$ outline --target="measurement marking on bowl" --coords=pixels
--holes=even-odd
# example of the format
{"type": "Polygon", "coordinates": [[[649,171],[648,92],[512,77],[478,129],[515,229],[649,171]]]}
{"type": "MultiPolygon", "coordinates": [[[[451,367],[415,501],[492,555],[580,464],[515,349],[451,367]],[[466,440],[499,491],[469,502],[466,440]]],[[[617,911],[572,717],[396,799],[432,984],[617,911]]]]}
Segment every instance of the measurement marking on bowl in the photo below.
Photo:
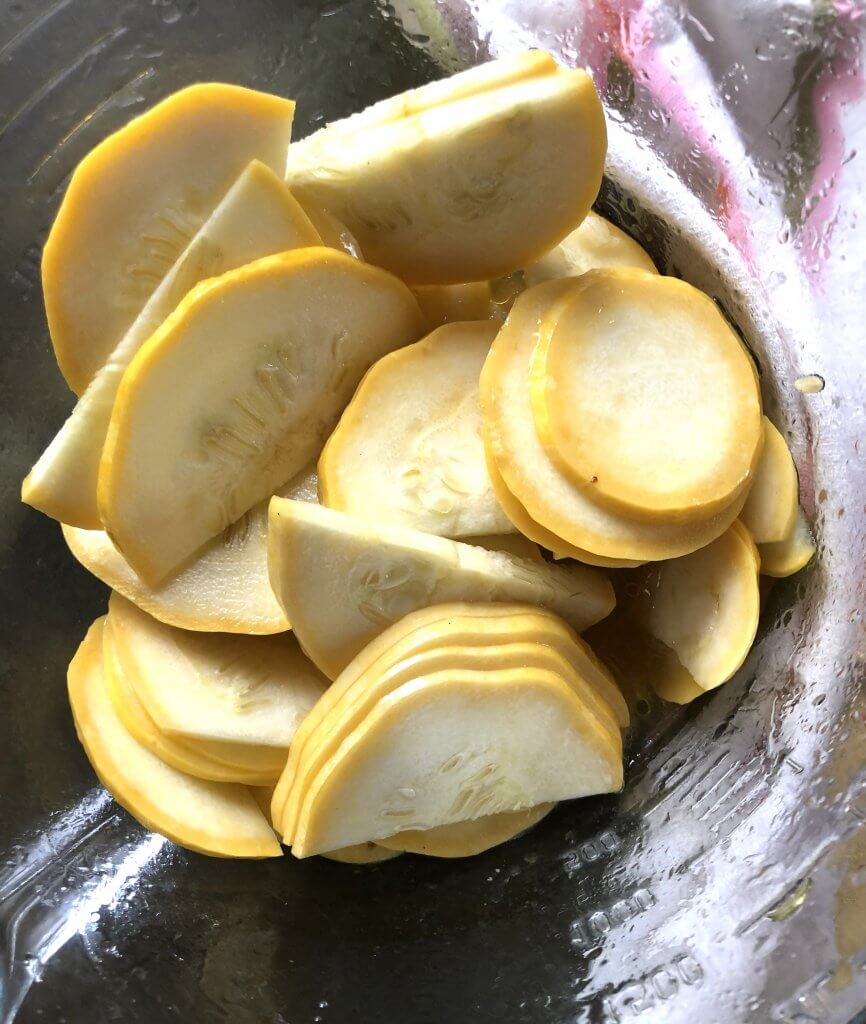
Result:
{"type": "Polygon", "coordinates": [[[646,888],[639,888],[629,896],[600,907],[584,917],[576,919],[570,926],[572,945],[586,951],[601,945],[604,937],[616,928],[635,918],[656,904],[656,897],[646,888]]]}
{"type": "Polygon", "coordinates": [[[630,979],[620,984],[600,999],[601,1019],[605,1024],[616,1024],[642,1015],[648,1011],[658,1008],[660,1003],[668,1003],[677,997],[684,987],[693,987],[700,984],[706,976],[703,968],[693,954],[687,953],[678,956],[650,972],[630,979]]]}
{"type": "Polygon", "coordinates": [[[564,870],[570,875],[611,856],[622,844],[616,833],[608,829],[594,837],[583,841],[563,856],[563,862],[564,870]]]}

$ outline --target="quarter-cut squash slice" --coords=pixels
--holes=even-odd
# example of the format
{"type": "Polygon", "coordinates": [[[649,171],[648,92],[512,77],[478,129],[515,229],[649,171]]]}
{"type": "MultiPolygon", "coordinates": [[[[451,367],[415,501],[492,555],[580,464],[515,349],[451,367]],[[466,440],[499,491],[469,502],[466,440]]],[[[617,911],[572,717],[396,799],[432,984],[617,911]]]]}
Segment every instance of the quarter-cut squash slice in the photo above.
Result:
{"type": "Polygon", "coordinates": [[[594,733],[602,735],[612,746],[621,748],[619,729],[612,709],[576,671],[572,660],[555,649],[535,641],[527,643],[504,643],[482,646],[448,646],[446,640],[444,645],[398,659],[386,668],[369,670],[343,691],[317,724],[313,733],[309,735],[291,769],[294,780],[289,791],[277,828],[286,844],[291,844],[296,830],[301,804],[305,792],[301,780],[311,780],[337,750],[341,742],[360,726],[381,700],[413,680],[450,672],[457,678],[466,671],[485,672],[523,669],[529,675],[540,670],[551,673],[568,684],[580,698],[594,733]]]}
{"type": "MultiPolygon", "coordinates": [[[[280,767],[274,763],[262,768],[261,762],[243,765],[229,762],[225,756],[219,757],[217,753],[226,754],[225,750],[204,749],[200,746],[167,735],[160,730],[139,699],[127,668],[121,657],[109,618],[103,631],[104,669],[108,693],[124,726],[137,741],[165,763],[184,773],[210,781],[240,783],[251,785],[269,785],[280,776],[280,767]]],[[[253,751],[254,760],[258,761],[257,752],[253,751]]]]}
{"type": "Polygon", "coordinates": [[[331,509],[275,498],[270,504],[269,565],[272,586],[308,656],[332,679],[373,639],[391,623],[420,608],[450,601],[526,602],[550,608],[579,631],[608,615],[615,602],[610,582],[596,571],[577,565],[566,568],[523,559],[399,527],[380,526],[331,509]]]}
{"type": "Polygon", "coordinates": [[[487,469],[493,490],[503,510],[520,534],[531,539],[550,550],[556,559],[572,558],[598,567],[609,568],[633,568],[643,563],[631,560],[611,558],[594,554],[564,541],[533,520],[524,507],[508,489],[492,457],[488,454],[486,458],[487,469]]]}
{"type": "Polygon", "coordinates": [[[531,391],[535,427],[549,455],[596,502],[626,516],[653,521],[703,519],[724,509],[751,484],[763,441],[760,391],[751,358],[712,300],[686,282],[629,268],[606,268],[585,273],[544,321],[532,360],[531,391]]]}
{"type": "Polygon", "coordinates": [[[99,619],[91,628],[69,667],[68,678],[69,697],[78,736],[99,779],[116,801],[146,827],[161,833],[178,844],[201,853],[225,857],[275,857],[283,854],[278,841],[247,787],[241,785],[209,782],[189,776],[167,765],[134,739],[124,727],[108,694],[103,666],[102,643],[103,619],[99,619]]]}
{"type": "Polygon", "coordinates": [[[291,134],[294,102],[232,85],[213,83],[194,85],[177,92],[103,141],[77,166],[43,251],[42,280],[49,326],[60,369],[74,391],[81,394],[200,227],[250,161],[256,158],[280,173],[291,134]]]}
{"type": "Polygon", "coordinates": [[[798,480],[796,468],[788,446],[780,432],[765,416],[763,420],[764,443],[748,497],[739,517],[749,531],[756,544],[774,543],[785,540],[793,532],[798,510],[798,480]]]}
{"type": "Polygon", "coordinates": [[[131,566],[150,584],[159,583],[202,546],[303,467],[318,452],[363,373],[382,355],[416,338],[421,314],[411,292],[393,276],[331,249],[313,247],[267,257],[196,287],[132,360],[118,390],[99,473],[98,502],[106,530],[131,566]]]}
{"type": "Polygon", "coordinates": [[[296,641],[290,634],[274,637],[253,637],[188,632],[160,623],[115,593],[109,603],[111,630],[139,700],[162,732],[186,741],[200,740],[252,745],[268,749],[281,770],[297,727],[329,684],[301,652],[296,641]]]}
{"type": "Polygon", "coordinates": [[[430,331],[449,323],[488,319],[491,312],[491,292],[490,283],[485,281],[447,285],[416,286],[413,291],[424,316],[426,329],[430,331]]]}
{"type": "Polygon", "coordinates": [[[602,107],[590,77],[583,71],[566,70],[551,64],[543,73],[417,110],[375,125],[360,120],[331,124],[289,148],[286,181],[302,202],[316,202],[344,222],[359,241],[367,259],[398,274],[414,284],[445,284],[487,279],[513,271],[539,257],[582,221],[599,190],[606,149],[606,135],[602,107]]]}
{"type": "Polygon", "coordinates": [[[683,666],[702,689],[711,689],[727,681],[742,664],[755,638],[759,616],[758,555],[746,530],[737,523],[709,545],[689,555],[640,570],[637,593],[630,610],[639,625],[652,636],[672,649],[683,666]]]}
{"type": "MultiPolygon", "coordinates": [[[[128,564],[104,531],[86,531],[63,524],[63,533],[72,554],[85,568],[110,587],[157,619],[169,625],[188,630],[264,635],[279,633],[289,629],[290,625],[274,595],[268,578],[267,557],[268,499],[255,506],[211,541],[177,574],[162,584],[152,587],[145,583],[128,564]]],[[[314,502],[318,499],[315,467],[310,467],[277,493],[283,496],[314,502]]]]}
{"type": "Polygon", "coordinates": [[[488,322],[460,322],[439,327],[421,341],[385,356],[367,373],[322,452],[317,469],[322,504],[365,519],[404,526],[448,537],[461,537],[514,531],[491,487],[485,462],[478,394],[478,378],[498,326],[488,322]]]}
{"type": "MultiPolygon", "coordinates": [[[[308,741],[337,703],[362,677],[386,672],[401,661],[447,645],[544,644],[567,658],[581,676],[611,708],[619,725],[624,728],[630,724],[629,711],[623,696],[610,674],[588,645],[557,616],[545,609],[519,604],[452,603],[423,608],[409,614],[385,630],[359,653],[325,692],[298,728],[291,746],[285,770],[276,787],[273,806],[273,821],[283,823],[286,799],[308,741]]],[[[289,817],[287,831],[293,831],[295,817],[289,817]]]]}
{"type": "Polygon", "coordinates": [[[442,858],[456,858],[478,855],[522,834],[542,820],[554,807],[555,803],[545,803],[520,811],[508,812],[462,821],[432,829],[404,831],[380,840],[380,846],[392,850],[442,858]]]}
{"type": "Polygon", "coordinates": [[[814,541],[802,510],[798,510],[797,517],[792,531],[789,537],[779,542],[762,544],[758,547],[760,558],[760,570],[762,574],[775,578],[782,578],[792,575],[800,570],[810,561],[816,550],[814,541]]]}
{"type": "Polygon", "coordinates": [[[309,784],[291,850],[298,858],[359,842],[374,841],[406,830],[421,830],[497,813],[522,810],[543,803],[618,790],[622,784],[622,762],[616,751],[589,727],[581,700],[557,676],[539,671],[529,674],[519,669],[508,672],[444,673],[408,683],[383,700],[309,784]]]}
{"type": "Polygon", "coordinates": [[[590,270],[605,267],[618,266],[631,267],[652,273],[657,272],[654,264],[643,248],[627,234],[600,215],[590,211],[582,223],[555,247],[534,264],[524,268],[524,278],[527,288],[550,280],[577,277],[590,270]]]}
{"type": "Polygon", "coordinates": [[[727,508],[706,520],[684,523],[639,522],[602,507],[582,490],[550,459],[536,432],[530,397],[529,376],[539,323],[557,300],[578,285],[576,281],[553,281],[525,291],[517,300],[507,320],[494,341],[481,375],[481,400],[486,446],[506,485],[534,520],[564,541],[586,551],[609,558],[643,561],[671,558],[688,553],[710,542],[731,525],[746,498],[743,493],[727,508]]]}
{"type": "Polygon", "coordinates": [[[72,526],[88,529],[102,529],[97,504],[97,485],[99,465],[120,380],[133,357],[192,288],[200,282],[266,256],[298,247],[322,245],[319,236],[280,178],[260,161],[252,162],[175,261],[123,337],[94,376],[62,428],[26,478],[22,488],[22,499],[41,511],[72,526]]]}

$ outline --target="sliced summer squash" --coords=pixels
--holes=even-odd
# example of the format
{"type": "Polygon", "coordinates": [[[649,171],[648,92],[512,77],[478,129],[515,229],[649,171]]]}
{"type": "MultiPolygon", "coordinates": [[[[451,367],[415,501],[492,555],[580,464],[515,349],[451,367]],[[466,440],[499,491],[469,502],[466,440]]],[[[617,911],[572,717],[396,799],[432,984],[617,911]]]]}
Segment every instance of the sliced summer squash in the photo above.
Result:
{"type": "Polygon", "coordinates": [[[301,652],[293,636],[251,637],[186,632],[161,623],[115,593],[109,603],[112,631],[131,676],[136,694],[161,731],[186,740],[208,740],[273,748],[283,763],[298,726],[329,684],[301,652]]]}
{"type": "Polygon", "coordinates": [[[26,478],[22,488],[22,499],[41,511],[72,526],[93,530],[102,528],[97,505],[97,482],[100,461],[120,380],[133,357],[191,289],[201,281],[239,267],[258,258],[299,247],[322,245],[321,239],[280,178],[260,161],[250,164],[170,268],[115,349],[100,366],[69,418],[26,478]]]}
{"type": "Polygon", "coordinates": [[[596,555],[639,562],[669,558],[688,553],[710,542],[731,525],[746,498],[743,493],[728,507],[708,519],[685,523],[639,522],[600,506],[550,459],[536,432],[530,397],[529,376],[539,323],[556,301],[577,285],[574,281],[554,281],[531,288],[519,297],[494,342],[481,375],[481,400],[486,446],[507,488],[521,503],[532,519],[569,544],[596,555]]]}
{"type": "Polygon", "coordinates": [[[797,471],[786,441],[774,425],[764,416],[764,444],[748,497],[740,515],[741,521],[748,529],[757,544],[778,543],[791,535],[797,518],[799,490],[797,471]]]}
{"type": "Polygon", "coordinates": [[[135,740],[123,726],[106,689],[102,658],[102,631],[104,619],[99,619],[91,628],[69,667],[68,680],[69,697],[78,736],[99,779],[117,802],[145,826],[190,849],[209,855],[227,857],[274,857],[283,854],[278,841],[248,788],[240,785],[209,782],[189,776],[167,765],[135,740]]]}
{"type": "Polygon", "coordinates": [[[328,248],[306,248],[262,259],[196,287],[132,360],[118,391],[99,472],[98,501],[106,531],[137,573],[151,585],[160,582],[203,545],[304,466],[318,451],[365,370],[384,354],[416,338],[421,314],[411,292],[392,275],[328,248]]]}
{"type": "Polygon", "coordinates": [[[530,387],[536,430],[552,460],[594,501],[620,514],[650,521],[703,519],[724,509],[751,484],[763,441],[760,392],[754,366],[741,343],[710,298],[683,281],[629,268],[607,268],[584,273],[546,318],[533,356],[530,387]]]}
{"type": "Polygon", "coordinates": [[[277,826],[287,844],[293,841],[304,791],[297,779],[313,779],[331,756],[335,754],[341,742],[357,729],[380,701],[414,679],[451,672],[456,676],[465,671],[501,671],[522,669],[530,677],[539,671],[548,672],[563,680],[580,698],[593,732],[602,735],[614,748],[621,745],[618,725],[612,708],[575,670],[574,659],[540,642],[508,643],[505,637],[501,643],[474,647],[450,645],[446,636],[442,645],[398,659],[386,667],[376,666],[364,673],[341,692],[322,717],[317,719],[313,733],[306,736],[297,758],[293,757],[287,771],[294,780],[277,826]]]}
{"type": "Polygon", "coordinates": [[[489,322],[462,322],[441,326],[417,343],[387,355],[369,370],[322,452],[318,468],[321,503],[367,520],[395,524],[453,538],[487,534],[506,534],[514,529],[492,490],[485,463],[478,393],[478,378],[498,326],[489,322]]]}
{"type": "Polygon", "coordinates": [[[327,211],[313,203],[305,203],[302,208],[320,237],[323,245],[342,251],[355,258],[363,259],[363,254],[357,241],[345,225],[327,211]]]}
{"type": "MultiPolygon", "coordinates": [[[[273,593],[268,576],[267,555],[268,499],[255,506],[201,549],[191,561],[165,583],[152,587],[145,583],[128,564],[103,530],[87,531],[63,525],[63,533],[72,554],[85,568],[110,587],[160,621],[180,629],[259,635],[279,633],[289,629],[290,625],[273,593]]],[[[287,486],[276,491],[282,496],[317,502],[317,477],[313,466],[302,473],[287,486]]]]}
{"type": "Polygon", "coordinates": [[[530,808],[539,804],[617,790],[622,786],[622,756],[589,727],[581,700],[556,675],[536,672],[530,676],[520,671],[444,673],[408,683],[381,701],[308,785],[291,851],[297,858],[360,842],[377,840],[401,831],[422,830],[482,816],[530,808]]]}
{"type": "Polygon", "coordinates": [[[380,846],[392,850],[442,858],[457,858],[477,855],[521,835],[542,820],[554,807],[555,803],[545,803],[521,811],[507,812],[461,821],[431,829],[404,831],[380,840],[380,846]]]}
{"type": "Polygon", "coordinates": [[[721,536],[705,547],[687,556],[640,569],[637,591],[629,610],[640,626],[671,649],[700,688],[711,689],[727,681],[742,664],[755,638],[759,615],[758,554],[748,533],[740,523],[735,523],[721,536]]]}
{"type": "Polygon", "coordinates": [[[42,281],[50,332],[61,371],[74,391],[81,394],[205,220],[251,160],[258,159],[280,173],[291,134],[294,102],[229,84],[211,83],[190,86],[172,95],[100,143],[76,168],[46,243],[42,263],[42,281]]]}
{"type": "Polygon", "coordinates": [[[449,285],[416,286],[413,291],[424,316],[426,329],[432,331],[445,324],[457,322],[488,319],[491,312],[491,289],[488,281],[481,281],[449,285]]]}
{"type": "Polygon", "coordinates": [[[108,693],[124,726],[134,738],[163,762],[187,774],[210,781],[240,783],[257,786],[271,784],[279,777],[282,767],[277,761],[262,765],[259,751],[251,749],[245,763],[243,757],[236,756],[233,763],[228,755],[237,753],[224,747],[205,746],[167,735],[161,731],[140,700],[133,684],[133,678],[121,653],[109,616],[103,632],[104,669],[108,693]]]}
{"type": "Polygon", "coordinates": [[[551,280],[576,277],[592,269],[615,266],[632,267],[652,273],[657,272],[654,264],[643,248],[624,232],[600,215],[590,211],[582,223],[557,246],[535,263],[523,269],[524,279],[528,287],[551,280]]]}
{"type": "Polygon", "coordinates": [[[491,485],[505,513],[519,532],[518,536],[530,537],[537,543],[549,549],[556,559],[573,558],[591,565],[608,568],[633,568],[643,563],[631,560],[610,558],[594,554],[572,545],[558,537],[532,519],[524,507],[508,489],[493,458],[488,453],[486,463],[491,485]]]}
{"type": "Polygon", "coordinates": [[[809,527],[801,509],[798,511],[794,526],[790,536],[780,542],[760,544],[758,548],[760,557],[760,572],[768,577],[781,578],[792,575],[804,567],[811,559],[816,549],[809,527]]]}
{"type": "Polygon", "coordinates": [[[591,80],[585,72],[561,69],[552,62],[530,76],[522,76],[440,102],[409,103],[397,117],[375,118],[362,115],[329,125],[289,148],[286,181],[302,202],[316,202],[344,222],[359,241],[367,259],[416,284],[445,284],[488,279],[517,269],[539,257],[583,220],[599,190],[606,149],[603,109],[591,80]]]}
{"type": "Polygon", "coordinates": [[[598,572],[581,566],[560,567],[523,559],[399,527],[380,526],[330,509],[277,498],[271,501],[269,532],[269,567],[272,586],[305,652],[331,678],[335,678],[354,656],[390,624],[417,609],[450,601],[525,602],[550,608],[579,631],[609,614],[615,602],[610,582],[598,572]]]}
{"type": "MultiPolygon", "coordinates": [[[[285,770],[274,792],[273,821],[283,823],[286,797],[309,738],[342,697],[363,677],[386,672],[402,660],[445,646],[517,644],[543,644],[565,656],[580,675],[612,709],[618,723],[624,728],[629,725],[629,711],[624,698],[610,674],[588,646],[557,616],[545,609],[521,604],[492,604],[456,602],[423,608],[405,616],[386,629],[359,653],[325,692],[301,724],[293,740],[285,770]]],[[[294,830],[294,817],[286,822],[288,832],[294,830]]]]}
{"type": "Polygon", "coordinates": [[[400,855],[404,851],[388,848],[371,842],[367,842],[329,851],[321,855],[326,859],[349,865],[363,865],[374,864],[389,861],[400,855]]]}

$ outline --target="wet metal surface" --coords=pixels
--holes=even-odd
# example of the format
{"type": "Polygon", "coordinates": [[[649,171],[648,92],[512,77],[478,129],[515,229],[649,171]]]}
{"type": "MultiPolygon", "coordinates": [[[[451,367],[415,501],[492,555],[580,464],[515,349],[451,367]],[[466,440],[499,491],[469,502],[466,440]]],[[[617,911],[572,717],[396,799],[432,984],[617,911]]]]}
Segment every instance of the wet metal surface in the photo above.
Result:
{"type": "Polygon", "coordinates": [[[597,0],[402,3],[381,9],[364,0],[318,3],[164,1],[117,5],[91,0],[17,1],[0,6],[0,546],[3,637],[0,677],[4,707],[0,761],[0,1021],[191,1021],[440,1024],[645,1021],[846,1023],[866,1004],[866,738],[864,734],[864,563],[866,559],[866,338],[862,210],[866,184],[865,14],[859,2],[597,0]],[[106,595],[66,554],[58,526],[16,502],[20,480],[73,402],[53,364],[37,283],[40,248],[71,169],[88,148],[135,113],[183,83],[215,77],[295,96],[300,133],[454,67],[528,45],[544,45],[568,64],[589,66],[609,112],[609,173],[599,206],[646,245],[663,270],[685,277],[718,299],[758,358],[767,410],[789,439],[800,471],[802,502],[819,540],[819,556],[806,572],[772,589],[753,654],[735,680],[688,710],[649,707],[632,741],[625,793],[560,807],[527,837],[476,859],[441,863],[407,856],[378,867],[357,869],[327,862],[231,863],[186,854],[144,831],[100,792],[75,738],[65,699],[65,667],[90,620],[104,611],[106,595]],[[821,376],[824,390],[798,389],[797,380],[821,376]]]}

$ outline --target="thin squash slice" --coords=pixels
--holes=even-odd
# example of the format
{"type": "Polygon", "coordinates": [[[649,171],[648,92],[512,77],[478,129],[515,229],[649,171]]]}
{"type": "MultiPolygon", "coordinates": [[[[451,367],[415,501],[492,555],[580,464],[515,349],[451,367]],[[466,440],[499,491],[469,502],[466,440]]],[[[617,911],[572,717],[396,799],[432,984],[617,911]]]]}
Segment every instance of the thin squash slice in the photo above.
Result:
{"type": "Polygon", "coordinates": [[[287,796],[310,737],[315,735],[322,722],[361,679],[386,673],[405,660],[448,646],[543,645],[561,655],[611,710],[619,727],[626,728],[630,722],[629,709],[613,678],[588,645],[558,617],[545,609],[519,604],[452,603],[420,609],[397,621],[363,649],[328,688],[298,728],[290,749],[287,764],[274,792],[273,819],[288,832],[293,832],[296,816],[285,812],[287,796]]]}
{"type": "Polygon", "coordinates": [[[522,810],[543,803],[617,790],[622,786],[622,756],[589,726],[580,698],[553,673],[516,671],[440,673],[410,682],[382,700],[308,785],[291,851],[300,858],[347,845],[384,838],[399,831],[421,830],[497,813],[522,810]]]}
{"type": "Polygon", "coordinates": [[[490,322],[465,322],[439,327],[420,341],[384,357],[368,371],[321,454],[317,471],[322,504],[361,518],[408,527],[453,538],[487,534],[504,534],[514,530],[491,486],[485,463],[477,380],[498,327],[490,322]]]}
{"type": "MultiPolygon", "coordinates": [[[[567,70],[545,62],[541,72],[507,81],[513,66],[506,60],[501,84],[430,103],[425,96],[396,117],[379,118],[359,116],[329,125],[289,149],[286,181],[302,202],[316,202],[344,222],[359,241],[366,258],[416,284],[446,284],[489,279],[515,270],[536,259],[582,221],[599,191],[606,149],[606,133],[602,108],[592,81],[584,71],[567,70]]],[[[497,76],[497,64],[487,74],[497,76]]]]}
{"type": "Polygon", "coordinates": [[[605,268],[584,274],[545,319],[532,359],[531,394],[536,429],[550,457],[595,502],[632,518],[669,522],[708,517],[729,506],[752,482],[763,440],[760,391],[754,367],[744,347],[710,298],[685,282],[629,268],[605,268]]]}
{"type": "MultiPolygon", "coordinates": [[[[104,531],[87,531],[63,525],[63,534],[71,552],[81,565],[111,588],[160,621],[180,629],[255,635],[269,635],[290,630],[290,625],[272,590],[268,576],[267,555],[268,499],[255,506],[206,545],[179,572],[164,583],[151,587],[140,578],[125,560],[104,531]]],[[[313,466],[303,472],[277,494],[303,501],[317,501],[317,477],[313,466]]]]}
{"type": "Polygon", "coordinates": [[[383,354],[416,338],[420,322],[418,306],[408,289],[393,276],[328,248],[308,248],[265,258],[196,287],[132,360],[119,388],[99,472],[98,501],[106,531],[137,573],[151,585],[161,582],[204,544],[303,467],[318,452],[363,373],[383,354]]]}
{"type": "MultiPolygon", "coordinates": [[[[318,722],[312,735],[308,736],[291,771],[299,778],[312,779],[339,747],[340,743],[357,728],[380,701],[413,679],[447,672],[516,670],[521,668],[530,674],[539,670],[548,671],[564,681],[580,697],[593,730],[601,734],[615,747],[621,744],[618,725],[612,709],[575,670],[573,662],[558,651],[537,642],[488,644],[484,646],[448,646],[446,641],[444,645],[399,659],[387,668],[375,668],[363,674],[346,689],[318,722]]],[[[304,793],[296,779],[283,808],[278,828],[287,844],[292,842],[304,793]]]]}
{"type": "Polygon", "coordinates": [[[379,840],[379,846],[391,850],[441,858],[458,858],[478,855],[521,835],[541,821],[554,807],[556,803],[545,803],[520,811],[506,812],[458,822],[425,830],[407,830],[379,840]]]}
{"type": "Polygon", "coordinates": [[[186,741],[199,740],[251,745],[271,749],[281,771],[298,726],[329,684],[306,658],[291,635],[272,637],[250,637],[188,632],[160,623],[115,593],[108,602],[112,632],[132,680],[136,694],[161,731],[186,741]]]}
{"type": "Polygon", "coordinates": [[[175,93],[107,138],[86,156],[76,168],[43,251],[42,282],[50,332],[61,371],[74,392],[81,394],[205,220],[251,160],[257,159],[281,173],[290,135],[295,104],[290,100],[228,84],[212,83],[191,86],[175,93]]]}
{"type": "Polygon", "coordinates": [[[780,542],[760,544],[758,548],[760,559],[760,570],[762,574],[775,578],[782,578],[795,574],[809,562],[815,553],[816,547],[803,511],[799,509],[791,535],[780,542]]]}
{"type": "Polygon", "coordinates": [[[211,856],[260,858],[282,856],[281,846],[248,788],[240,785],[209,782],[192,777],[170,767],[134,739],[124,727],[108,694],[103,667],[102,634],[104,619],[99,619],[91,628],[70,665],[68,676],[69,697],[77,733],[97,776],[116,801],[145,826],[188,848],[211,856]]]}
{"type": "Polygon", "coordinates": [[[799,486],[796,468],[786,441],[774,425],[765,416],[763,420],[764,440],[763,447],[748,497],[740,515],[740,520],[748,529],[756,544],[778,543],[789,537],[794,529],[798,510],[799,486]]]}
{"type": "Polygon", "coordinates": [[[743,663],[755,638],[759,618],[758,554],[748,532],[740,523],[736,523],[720,537],[702,549],[683,557],[638,570],[637,594],[629,610],[641,627],[672,650],[699,687],[705,690],[715,688],[729,679],[743,663]]]}
{"type": "Polygon", "coordinates": [[[389,625],[416,609],[452,601],[524,602],[549,607],[579,631],[609,614],[615,601],[609,581],[597,571],[576,565],[566,568],[518,558],[412,530],[370,523],[327,508],[274,497],[270,505],[269,567],[272,586],[306,654],[332,679],[372,640],[389,625]]]}
{"type": "Polygon", "coordinates": [[[526,285],[530,287],[551,280],[577,277],[593,269],[612,266],[631,267],[651,273],[656,273],[656,269],[650,257],[641,246],[623,231],[595,212],[590,211],[581,224],[556,246],[535,263],[525,268],[523,272],[526,285]]]}
{"type": "Polygon", "coordinates": [[[415,286],[413,291],[424,316],[426,330],[430,331],[449,323],[488,319],[491,312],[491,285],[487,280],[449,285],[415,286]]]}
{"type": "Polygon", "coordinates": [[[170,268],[128,330],[98,370],[58,434],[29,473],[22,486],[22,499],[46,514],[75,527],[94,530],[102,528],[97,503],[97,483],[100,460],[121,378],[133,357],[193,287],[205,279],[225,273],[261,257],[304,246],[322,245],[321,239],[280,178],[265,165],[256,160],[249,165],[170,268]]]}
{"type": "Polygon", "coordinates": [[[392,860],[404,851],[385,847],[371,842],[367,842],[329,851],[320,855],[325,859],[344,864],[360,866],[380,863],[392,860]]]}
{"type": "Polygon", "coordinates": [[[108,693],[124,726],[134,738],[163,762],[187,774],[210,781],[240,783],[256,786],[269,785],[278,779],[282,769],[280,762],[262,763],[259,751],[251,748],[248,752],[251,756],[242,764],[243,758],[226,746],[200,744],[170,736],[162,732],[139,699],[129,671],[120,651],[109,616],[103,631],[104,669],[108,693]]]}
{"type": "Polygon", "coordinates": [[[607,510],[589,496],[549,456],[536,431],[530,396],[529,379],[539,324],[556,301],[577,286],[578,282],[561,281],[549,282],[528,290],[519,297],[493,344],[481,375],[481,403],[487,449],[508,488],[536,522],[571,545],[604,557],[640,562],[677,557],[706,545],[731,525],[745,501],[745,492],[723,510],[706,519],[689,522],[641,522],[607,510]]]}

